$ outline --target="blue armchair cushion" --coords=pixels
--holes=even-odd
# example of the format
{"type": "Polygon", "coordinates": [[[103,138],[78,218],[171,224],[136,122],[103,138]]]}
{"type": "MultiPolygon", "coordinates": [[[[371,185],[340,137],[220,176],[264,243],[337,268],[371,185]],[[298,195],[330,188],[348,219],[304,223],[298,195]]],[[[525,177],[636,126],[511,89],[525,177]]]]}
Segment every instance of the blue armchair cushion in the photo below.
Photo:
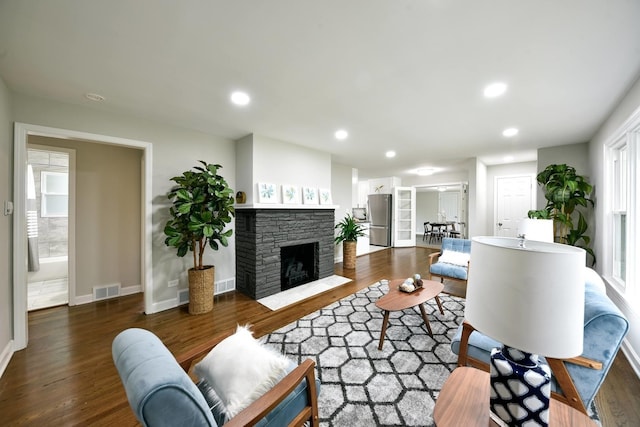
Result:
{"type": "MultiPolygon", "coordinates": [[[[467,280],[468,270],[467,265],[461,265],[442,261],[442,255],[438,260],[438,261],[430,266],[430,272],[432,275],[443,276],[463,280],[467,280]]],[[[447,238],[442,239],[442,247],[441,247],[443,255],[453,252],[459,253],[467,255],[470,254],[471,248],[471,242],[469,239],[447,238]]],[[[465,255],[458,255],[457,257],[461,258],[465,255]]],[[[444,261],[448,261],[446,255],[444,261]]]]}

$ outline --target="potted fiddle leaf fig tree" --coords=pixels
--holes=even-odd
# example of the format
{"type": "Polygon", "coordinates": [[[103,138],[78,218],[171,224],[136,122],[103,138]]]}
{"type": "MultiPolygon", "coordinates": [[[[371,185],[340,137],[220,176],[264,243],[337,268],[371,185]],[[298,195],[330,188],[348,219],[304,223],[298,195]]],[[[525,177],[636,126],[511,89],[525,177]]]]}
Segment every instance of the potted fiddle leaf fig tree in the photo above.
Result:
{"type": "Polygon", "coordinates": [[[193,268],[189,269],[189,314],[207,313],[213,309],[215,266],[203,264],[203,256],[207,246],[216,251],[221,246],[228,246],[228,239],[232,234],[233,230],[227,227],[235,213],[234,206],[234,193],[225,180],[218,172],[222,166],[201,161],[202,166],[197,166],[179,176],[171,178],[176,184],[167,195],[172,204],[170,208],[170,217],[164,228],[166,245],[177,249],[177,256],[184,257],[190,250],[193,254],[193,268]]]}
{"type": "Polygon", "coordinates": [[[355,269],[356,263],[356,252],[357,238],[364,235],[363,227],[358,223],[352,215],[347,214],[340,222],[335,225],[335,229],[339,230],[339,231],[334,240],[336,244],[342,243],[343,247],[343,267],[346,269],[355,269]]]}
{"type": "Polygon", "coordinates": [[[588,208],[594,206],[593,200],[589,198],[593,188],[583,176],[577,174],[574,167],[563,164],[553,164],[548,166],[537,175],[537,182],[543,189],[547,202],[545,208],[540,210],[532,210],[528,212],[529,218],[548,219],[553,220],[554,230],[554,241],[561,243],[583,248],[592,258],[592,265],[595,264],[595,252],[589,247],[590,241],[590,236],[586,235],[588,224],[582,211],[578,207],[588,208]]]}

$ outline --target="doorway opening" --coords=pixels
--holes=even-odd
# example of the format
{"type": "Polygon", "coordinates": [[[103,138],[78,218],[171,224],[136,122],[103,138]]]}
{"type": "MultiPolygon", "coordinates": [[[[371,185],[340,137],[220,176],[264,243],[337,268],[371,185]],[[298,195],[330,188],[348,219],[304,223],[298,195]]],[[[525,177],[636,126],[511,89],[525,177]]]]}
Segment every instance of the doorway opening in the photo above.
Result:
{"type": "MultiPolygon", "coordinates": [[[[428,238],[433,235],[426,232],[432,230],[432,225],[435,224],[447,231],[446,236],[451,231],[455,231],[457,237],[467,238],[468,204],[468,184],[464,182],[447,183],[416,186],[416,245],[438,248],[441,243],[441,239],[428,238]],[[425,228],[425,223],[429,223],[425,228]]],[[[442,231],[441,237],[445,235],[442,231]]]]}
{"type": "Polygon", "coordinates": [[[73,150],[27,144],[27,259],[28,263],[27,284],[27,307],[28,311],[69,304],[70,284],[69,263],[70,246],[74,243],[69,237],[74,224],[73,207],[73,170],[75,163],[75,154],[73,150]]]}
{"type": "MultiPolygon", "coordinates": [[[[14,199],[13,234],[13,351],[27,348],[28,338],[27,293],[27,258],[28,254],[27,241],[27,145],[29,136],[41,136],[76,141],[121,146],[140,149],[143,156],[139,159],[141,180],[139,201],[141,204],[141,212],[138,219],[131,217],[132,221],[139,221],[141,230],[141,241],[138,249],[141,268],[140,287],[144,293],[144,311],[148,314],[159,310],[158,305],[153,303],[152,250],[152,222],[151,218],[152,196],[152,145],[147,142],[97,134],[16,122],[14,126],[14,199]]],[[[75,273],[75,254],[69,253],[68,262],[70,279],[75,273]]],[[[75,304],[80,302],[74,295],[73,280],[69,279],[69,293],[75,304]]]]}

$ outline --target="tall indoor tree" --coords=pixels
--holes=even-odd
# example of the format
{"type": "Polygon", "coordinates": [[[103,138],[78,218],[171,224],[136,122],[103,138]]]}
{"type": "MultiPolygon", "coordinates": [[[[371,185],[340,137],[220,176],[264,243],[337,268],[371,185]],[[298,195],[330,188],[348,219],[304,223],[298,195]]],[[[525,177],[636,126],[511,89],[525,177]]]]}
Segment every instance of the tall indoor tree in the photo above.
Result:
{"type": "Polygon", "coordinates": [[[583,176],[577,174],[575,168],[566,164],[551,164],[537,175],[537,182],[543,189],[547,202],[545,208],[540,210],[531,210],[528,214],[529,218],[552,219],[554,226],[554,241],[582,248],[593,258],[592,266],[596,261],[593,249],[589,247],[591,240],[590,236],[586,235],[588,224],[583,213],[578,207],[588,208],[594,206],[594,202],[590,197],[593,187],[583,176]]]}

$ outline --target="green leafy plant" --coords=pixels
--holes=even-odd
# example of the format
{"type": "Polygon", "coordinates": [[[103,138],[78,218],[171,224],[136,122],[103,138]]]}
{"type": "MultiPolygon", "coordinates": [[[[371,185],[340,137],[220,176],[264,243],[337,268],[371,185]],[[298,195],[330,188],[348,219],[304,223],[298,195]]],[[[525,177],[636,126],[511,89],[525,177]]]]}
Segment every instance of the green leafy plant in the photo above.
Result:
{"type": "Polygon", "coordinates": [[[552,219],[554,223],[554,241],[582,248],[593,257],[592,265],[595,264],[595,254],[589,246],[591,239],[586,233],[588,228],[587,222],[582,212],[576,207],[581,206],[585,208],[594,207],[594,202],[589,197],[593,188],[584,177],[577,174],[574,167],[563,164],[553,164],[548,166],[537,175],[537,182],[543,188],[547,204],[543,210],[531,210],[528,214],[529,218],[552,219]],[[577,218],[577,223],[573,221],[577,218]]]}
{"type": "Polygon", "coordinates": [[[364,235],[364,229],[360,224],[356,222],[355,218],[351,215],[347,214],[339,223],[335,225],[335,229],[338,229],[339,231],[338,235],[334,238],[336,245],[344,241],[357,241],[357,238],[364,235]]]}
{"type": "Polygon", "coordinates": [[[166,246],[177,248],[177,256],[184,257],[189,250],[193,252],[194,269],[201,270],[205,268],[203,264],[203,255],[207,246],[218,251],[219,245],[228,246],[228,238],[232,235],[233,229],[225,229],[235,215],[233,191],[228,185],[226,181],[217,171],[223,167],[217,164],[208,164],[201,160],[202,167],[197,166],[192,170],[184,172],[181,176],[171,178],[177,185],[167,194],[172,203],[170,210],[171,217],[167,222],[164,229],[166,246]]]}

